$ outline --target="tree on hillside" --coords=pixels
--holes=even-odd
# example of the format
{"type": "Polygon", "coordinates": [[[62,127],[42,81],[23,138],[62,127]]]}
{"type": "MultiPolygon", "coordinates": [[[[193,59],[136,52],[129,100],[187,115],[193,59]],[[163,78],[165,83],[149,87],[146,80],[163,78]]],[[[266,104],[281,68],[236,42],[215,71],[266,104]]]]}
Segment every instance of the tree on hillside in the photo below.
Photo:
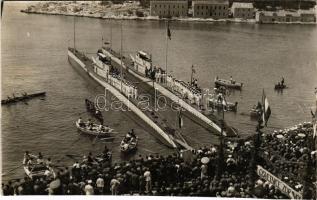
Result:
{"type": "Polygon", "coordinates": [[[139,0],[140,4],[140,6],[146,8],[150,7],[150,0],[139,0]]]}

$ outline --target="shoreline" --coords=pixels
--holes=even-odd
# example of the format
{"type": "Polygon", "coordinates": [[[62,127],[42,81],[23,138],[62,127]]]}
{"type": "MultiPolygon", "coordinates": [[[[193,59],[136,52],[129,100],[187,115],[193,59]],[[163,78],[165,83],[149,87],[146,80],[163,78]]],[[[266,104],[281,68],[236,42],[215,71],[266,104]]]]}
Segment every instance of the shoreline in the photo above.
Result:
{"type": "Polygon", "coordinates": [[[52,15],[73,16],[79,17],[83,17],[99,19],[110,20],[110,19],[115,20],[135,20],[142,21],[146,20],[153,21],[167,21],[165,20],[184,22],[195,22],[216,23],[233,23],[254,24],[286,24],[290,25],[294,24],[307,25],[317,25],[317,22],[284,22],[264,23],[260,23],[255,21],[255,19],[251,19],[245,20],[241,19],[231,18],[217,20],[213,19],[191,18],[173,18],[169,19],[165,18],[160,18],[156,16],[139,17],[135,16],[98,16],[81,14],[69,13],[48,12],[40,11],[34,11],[20,10],[20,12],[28,14],[33,14],[52,15]]]}

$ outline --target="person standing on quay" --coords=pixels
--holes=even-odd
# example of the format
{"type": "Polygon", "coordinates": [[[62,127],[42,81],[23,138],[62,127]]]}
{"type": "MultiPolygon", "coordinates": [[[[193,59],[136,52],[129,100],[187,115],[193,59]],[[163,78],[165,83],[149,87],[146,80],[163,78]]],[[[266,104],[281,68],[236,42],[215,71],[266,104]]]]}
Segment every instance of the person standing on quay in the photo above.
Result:
{"type": "Polygon", "coordinates": [[[149,169],[146,169],[145,173],[144,174],[146,184],[145,187],[146,190],[144,190],[148,193],[152,190],[151,175],[151,171],[150,173],[149,169]]]}
{"type": "Polygon", "coordinates": [[[97,181],[96,179],[96,184],[99,194],[99,195],[103,195],[104,191],[104,179],[103,179],[101,174],[99,174],[98,177],[97,181]]]}
{"type": "Polygon", "coordinates": [[[86,195],[94,195],[94,189],[92,185],[92,180],[88,180],[88,184],[84,187],[84,190],[86,195]]]}

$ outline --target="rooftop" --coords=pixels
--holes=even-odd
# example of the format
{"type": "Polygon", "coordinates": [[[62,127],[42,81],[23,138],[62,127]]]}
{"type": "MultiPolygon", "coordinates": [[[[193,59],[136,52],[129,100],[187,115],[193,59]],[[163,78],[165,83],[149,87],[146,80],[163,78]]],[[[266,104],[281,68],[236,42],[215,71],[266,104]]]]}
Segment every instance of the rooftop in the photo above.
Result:
{"type": "Polygon", "coordinates": [[[254,8],[252,3],[245,3],[233,2],[232,7],[233,8],[254,8]]]}

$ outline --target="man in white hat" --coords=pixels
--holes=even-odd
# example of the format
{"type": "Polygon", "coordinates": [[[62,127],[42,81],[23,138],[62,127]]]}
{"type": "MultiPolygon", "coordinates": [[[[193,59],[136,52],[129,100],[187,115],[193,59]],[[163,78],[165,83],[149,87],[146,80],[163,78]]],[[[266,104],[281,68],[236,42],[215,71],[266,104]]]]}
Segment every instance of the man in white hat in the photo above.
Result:
{"type": "Polygon", "coordinates": [[[88,184],[85,186],[84,190],[86,195],[94,195],[94,188],[92,186],[92,180],[88,180],[88,184]]]}

